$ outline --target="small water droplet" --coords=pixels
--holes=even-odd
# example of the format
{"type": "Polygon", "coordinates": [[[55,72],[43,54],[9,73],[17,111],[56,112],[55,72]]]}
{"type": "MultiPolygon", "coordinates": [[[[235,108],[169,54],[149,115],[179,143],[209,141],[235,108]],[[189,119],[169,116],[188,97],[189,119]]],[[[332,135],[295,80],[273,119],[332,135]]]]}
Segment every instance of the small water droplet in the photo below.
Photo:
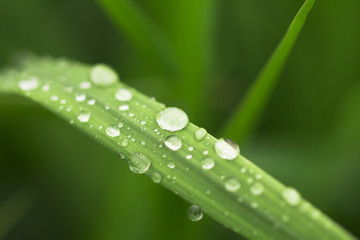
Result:
{"type": "Polygon", "coordinates": [[[122,111],[127,111],[129,109],[129,105],[121,105],[120,107],[119,105],[119,110],[122,111]]]}
{"type": "Polygon", "coordinates": [[[77,117],[80,122],[88,122],[88,121],[90,118],[90,113],[88,112],[81,112],[77,117]]]}
{"type": "Polygon", "coordinates": [[[145,146],[146,144],[146,142],[145,141],[141,141],[141,145],[145,146]]]}
{"type": "Polygon", "coordinates": [[[115,94],[115,98],[120,101],[130,101],[132,99],[133,95],[130,91],[124,88],[120,88],[120,90],[119,88],[115,94]]]}
{"type": "Polygon", "coordinates": [[[106,134],[111,137],[115,137],[120,136],[120,129],[118,127],[114,126],[108,126],[106,129],[106,134]]]}
{"type": "Polygon", "coordinates": [[[92,99],[88,100],[87,104],[88,102],[88,105],[93,105],[97,102],[96,101],[95,99],[92,99]]]}
{"type": "Polygon", "coordinates": [[[197,141],[201,141],[205,136],[207,133],[206,129],[202,128],[198,128],[195,132],[195,138],[197,141]]]}
{"type": "Polygon", "coordinates": [[[87,82],[82,82],[79,84],[79,88],[82,89],[90,89],[91,87],[91,83],[86,81],[87,82]]]}
{"type": "Polygon", "coordinates": [[[169,162],[167,165],[169,168],[174,169],[176,166],[177,165],[173,162],[169,162]]]}
{"type": "Polygon", "coordinates": [[[44,92],[48,92],[50,89],[50,85],[47,84],[42,86],[42,91],[44,92]]]}
{"type": "Polygon", "coordinates": [[[75,95],[75,99],[77,102],[81,102],[85,101],[86,97],[86,95],[82,93],[83,94],[77,94],[75,95]]]}
{"type": "Polygon", "coordinates": [[[166,146],[170,149],[174,151],[175,151],[179,150],[182,146],[182,142],[177,136],[173,135],[168,137],[167,137],[164,143],[165,143],[166,146]]]}
{"type": "Polygon", "coordinates": [[[162,179],[162,176],[159,172],[155,171],[150,175],[150,176],[153,182],[156,183],[160,183],[162,179]]]}
{"type": "Polygon", "coordinates": [[[60,102],[60,104],[64,104],[62,105],[66,104],[67,100],[66,102],[66,99],[61,99],[60,102]]]}
{"type": "Polygon", "coordinates": [[[188,149],[189,151],[193,151],[194,149],[194,147],[193,146],[189,146],[188,149]]]}
{"type": "Polygon", "coordinates": [[[151,162],[147,156],[139,152],[134,152],[136,153],[132,153],[129,162],[129,167],[131,171],[137,174],[142,174],[144,173],[150,168],[151,162]]]}
{"type": "Polygon", "coordinates": [[[188,211],[188,216],[191,221],[195,222],[200,221],[203,217],[203,213],[200,207],[196,206],[197,205],[194,205],[190,206],[190,207],[188,211]]]}
{"type": "Polygon", "coordinates": [[[145,125],[146,123],[146,121],[141,121],[141,125],[145,125]]]}
{"type": "Polygon", "coordinates": [[[214,159],[208,157],[206,158],[201,161],[202,167],[203,169],[208,170],[213,168],[215,164],[215,163],[214,159]]]}
{"type": "Polygon", "coordinates": [[[122,142],[122,146],[124,147],[128,146],[128,139],[124,139],[122,142]]]}
{"type": "Polygon", "coordinates": [[[228,178],[230,179],[226,180],[225,185],[226,190],[230,191],[231,192],[235,192],[241,188],[241,185],[239,181],[235,178],[228,178]]]}
{"type": "Polygon", "coordinates": [[[282,192],[282,196],[285,201],[290,205],[295,206],[299,204],[301,199],[301,197],[299,193],[298,193],[296,189],[290,187],[286,187],[282,192]]]}
{"type": "Polygon", "coordinates": [[[253,184],[250,189],[251,193],[256,196],[260,195],[264,192],[265,188],[264,187],[261,183],[257,182],[253,184]]]}
{"type": "Polygon", "coordinates": [[[21,90],[26,91],[30,91],[34,90],[38,88],[40,84],[38,78],[34,77],[29,78],[31,79],[21,80],[18,84],[18,86],[21,90]]]}
{"type": "Polygon", "coordinates": [[[215,150],[218,156],[224,159],[228,160],[232,160],[236,158],[239,154],[239,151],[223,139],[219,139],[215,144],[215,150]]]}
{"type": "Polygon", "coordinates": [[[54,102],[58,101],[59,99],[60,98],[56,95],[52,95],[51,97],[50,95],[50,100],[54,102]]]}
{"type": "Polygon", "coordinates": [[[90,77],[92,81],[95,85],[103,87],[110,86],[114,84],[118,81],[118,77],[117,73],[108,66],[104,64],[97,64],[91,68],[90,75],[90,77]]]}
{"type": "Polygon", "coordinates": [[[174,107],[168,107],[161,111],[156,115],[156,120],[161,129],[164,129],[170,131],[177,131],[183,129],[188,125],[189,121],[188,117],[185,112],[178,108],[174,107]]]}
{"type": "Polygon", "coordinates": [[[190,160],[192,157],[192,155],[190,154],[188,155],[186,155],[186,159],[190,160]]]}

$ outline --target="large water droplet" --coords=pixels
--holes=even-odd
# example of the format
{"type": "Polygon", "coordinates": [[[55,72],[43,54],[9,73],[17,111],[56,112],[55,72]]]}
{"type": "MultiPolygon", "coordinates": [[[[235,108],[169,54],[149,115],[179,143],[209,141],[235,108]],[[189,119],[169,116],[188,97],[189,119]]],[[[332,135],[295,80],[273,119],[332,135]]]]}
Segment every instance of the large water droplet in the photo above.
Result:
{"type": "Polygon", "coordinates": [[[151,164],[151,162],[149,158],[145,155],[139,152],[132,153],[129,161],[129,167],[131,171],[137,174],[142,174],[146,172],[149,168],[151,164]]]}
{"type": "Polygon", "coordinates": [[[224,141],[234,148],[236,151],[240,153],[240,149],[237,143],[234,141],[228,138],[224,138],[224,141]]]}
{"type": "Polygon", "coordinates": [[[241,188],[241,185],[239,181],[235,178],[228,178],[230,179],[226,180],[225,185],[226,190],[230,191],[231,192],[235,192],[241,188]]]}
{"type": "Polygon", "coordinates": [[[182,146],[182,142],[177,136],[173,135],[168,137],[167,137],[164,143],[165,143],[166,146],[170,149],[174,151],[175,151],[179,150],[182,146]]]}
{"type": "Polygon", "coordinates": [[[120,90],[119,88],[115,94],[115,98],[120,101],[130,101],[132,99],[133,95],[130,91],[124,88],[120,88],[120,90]]]}
{"type": "Polygon", "coordinates": [[[19,81],[18,84],[19,88],[24,91],[29,91],[34,90],[38,88],[40,84],[39,81],[36,77],[32,77],[32,78],[24,80],[19,81]]]}
{"type": "Polygon", "coordinates": [[[198,128],[195,132],[195,138],[197,141],[201,141],[205,136],[207,133],[207,131],[203,128],[198,128]]]}
{"type": "Polygon", "coordinates": [[[261,183],[257,182],[253,184],[250,189],[251,193],[256,196],[261,195],[264,191],[264,187],[261,183]]]}
{"type": "Polygon", "coordinates": [[[111,137],[116,137],[120,135],[120,129],[118,127],[114,126],[108,126],[106,129],[106,134],[111,137]]]}
{"type": "Polygon", "coordinates": [[[228,160],[232,160],[236,158],[239,154],[239,151],[228,143],[223,139],[219,139],[215,144],[215,150],[218,156],[224,159],[228,160]]]}
{"type": "Polygon", "coordinates": [[[213,168],[215,164],[215,163],[214,159],[208,157],[206,158],[201,161],[202,167],[203,169],[208,170],[213,168]]]}
{"type": "Polygon", "coordinates": [[[190,220],[194,222],[199,221],[201,220],[203,216],[203,212],[202,212],[201,208],[195,205],[194,205],[190,206],[190,207],[188,211],[188,216],[190,220]]]}
{"type": "Polygon", "coordinates": [[[109,86],[115,84],[118,80],[118,76],[116,72],[106,65],[102,64],[98,64],[94,66],[93,66],[90,72],[90,77],[93,83],[97,85],[98,86],[104,87],[109,86]]]}
{"type": "Polygon", "coordinates": [[[90,118],[90,113],[88,112],[81,112],[77,117],[80,122],[88,122],[88,121],[90,118]]]}
{"type": "Polygon", "coordinates": [[[290,187],[286,187],[282,192],[282,196],[285,201],[290,205],[294,206],[298,205],[301,199],[301,197],[299,193],[298,193],[296,189],[290,187]]]}
{"type": "Polygon", "coordinates": [[[160,127],[160,128],[171,131],[176,131],[180,130],[184,128],[188,125],[189,121],[188,117],[185,112],[178,108],[174,107],[168,107],[161,111],[156,115],[156,120],[160,127]]]}

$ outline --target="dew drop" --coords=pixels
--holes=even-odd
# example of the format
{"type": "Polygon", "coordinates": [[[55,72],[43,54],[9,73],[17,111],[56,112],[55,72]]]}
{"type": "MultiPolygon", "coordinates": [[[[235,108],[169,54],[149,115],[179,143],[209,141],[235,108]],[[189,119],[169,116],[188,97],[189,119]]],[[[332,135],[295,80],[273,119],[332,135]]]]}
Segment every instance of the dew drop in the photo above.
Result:
{"type": "Polygon", "coordinates": [[[51,97],[50,95],[50,100],[54,102],[58,101],[59,99],[60,98],[56,95],[52,95],[51,97]]]}
{"type": "Polygon", "coordinates": [[[155,171],[150,175],[150,176],[153,182],[156,183],[160,183],[162,179],[162,176],[159,172],[155,171]]]}
{"type": "Polygon", "coordinates": [[[188,117],[185,112],[178,108],[174,107],[168,107],[161,111],[156,115],[156,120],[161,129],[164,129],[170,131],[177,131],[183,129],[188,125],[189,121],[188,117]]]}
{"type": "Polygon", "coordinates": [[[118,127],[114,126],[108,126],[106,129],[106,134],[111,137],[115,137],[120,136],[120,129],[118,127]]]}
{"type": "Polygon", "coordinates": [[[124,139],[122,142],[122,146],[124,147],[128,146],[128,139],[124,139]]]}
{"type": "Polygon", "coordinates": [[[168,137],[167,137],[164,143],[165,143],[166,146],[170,149],[174,151],[175,151],[179,150],[182,146],[182,142],[177,136],[173,135],[168,137]]]}
{"type": "Polygon", "coordinates": [[[87,101],[88,105],[93,105],[97,102],[96,101],[95,99],[91,99],[87,101]]]}
{"type": "Polygon", "coordinates": [[[186,155],[186,159],[190,160],[192,157],[192,155],[190,154],[188,155],[186,155]]]}
{"type": "Polygon", "coordinates": [[[234,141],[228,138],[224,138],[224,141],[234,148],[236,151],[240,153],[240,149],[237,143],[234,141]]]}
{"type": "Polygon", "coordinates": [[[203,213],[200,207],[196,206],[197,205],[194,205],[190,206],[190,207],[188,211],[188,216],[191,221],[195,222],[200,221],[203,217],[203,213]]]}
{"type": "Polygon", "coordinates": [[[223,139],[219,139],[215,144],[215,150],[218,156],[224,159],[228,160],[232,160],[236,158],[239,154],[239,151],[223,139]]]}
{"type": "Polygon", "coordinates": [[[133,96],[132,93],[128,90],[124,88],[120,88],[120,90],[119,88],[115,94],[115,98],[120,101],[129,101],[131,100],[133,96]]]}
{"type": "Polygon", "coordinates": [[[207,131],[203,128],[198,128],[195,132],[195,138],[197,141],[201,141],[205,136],[207,133],[207,131]]]}
{"type": "Polygon", "coordinates": [[[42,86],[42,91],[44,92],[48,92],[50,89],[50,85],[47,84],[42,86]]]}
{"type": "Polygon", "coordinates": [[[120,107],[119,105],[119,110],[122,111],[127,111],[129,109],[129,105],[121,105],[120,107]]]}
{"type": "Polygon", "coordinates": [[[206,158],[201,161],[202,167],[203,169],[207,170],[211,169],[215,166],[215,162],[214,159],[208,157],[206,158]]]}
{"type": "Polygon", "coordinates": [[[86,81],[87,82],[82,82],[79,84],[79,88],[82,89],[90,89],[91,87],[91,83],[86,81]]]}
{"type": "Polygon", "coordinates": [[[297,190],[293,188],[290,187],[286,187],[282,192],[282,196],[285,201],[290,205],[294,206],[298,205],[301,199],[301,197],[297,190]]]}
{"type": "Polygon", "coordinates": [[[75,95],[75,99],[77,102],[81,102],[85,101],[86,97],[86,95],[84,94],[77,94],[75,95]]]}
{"type": "Polygon", "coordinates": [[[176,166],[177,165],[173,162],[169,162],[167,165],[169,168],[174,169],[176,166]]]}
{"type": "Polygon", "coordinates": [[[253,184],[250,189],[251,193],[256,196],[261,195],[264,191],[265,190],[263,185],[261,183],[257,182],[253,184]]]}
{"type": "Polygon", "coordinates": [[[97,64],[91,68],[90,75],[90,77],[92,81],[95,85],[103,87],[110,86],[114,84],[118,81],[118,76],[116,72],[106,65],[102,64],[97,64]]]}
{"type": "Polygon", "coordinates": [[[129,162],[129,167],[131,171],[137,174],[142,174],[144,173],[150,168],[151,162],[147,156],[139,152],[134,152],[136,153],[132,153],[129,162]]]}
{"type": "Polygon", "coordinates": [[[18,87],[22,90],[25,91],[29,91],[34,90],[38,88],[40,84],[39,81],[36,77],[31,77],[30,79],[22,80],[18,83],[18,87]]]}
{"type": "Polygon", "coordinates": [[[90,118],[90,113],[86,112],[81,112],[77,117],[80,122],[88,122],[88,121],[90,118]]]}
{"type": "Polygon", "coordinates": [[[235,178],[228,178],[230,179],[226,180],[225,185],[226,190],[230,191],[231,192],[235,192],[241,188],[241,185],[239,181],[235,178]]]}

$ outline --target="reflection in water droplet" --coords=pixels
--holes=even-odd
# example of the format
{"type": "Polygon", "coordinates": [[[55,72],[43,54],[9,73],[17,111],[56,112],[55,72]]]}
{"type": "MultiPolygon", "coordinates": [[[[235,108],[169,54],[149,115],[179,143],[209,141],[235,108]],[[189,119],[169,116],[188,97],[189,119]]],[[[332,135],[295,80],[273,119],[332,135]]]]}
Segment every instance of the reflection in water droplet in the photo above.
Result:
{"type": "Polygon", "coordinates": [[[290,205],[295,206],[299,204],[301,199],[301,197],[299,193],[298,193],[296,189],[288,187],[287,187],[283,190],[282,195],[283,199],[290,205]]]}
{"type": "Polygon", "coordinates": [[[178,108],[174,107],[168,107],[161,111],[156,115],[156,120],[162,130],[163,129],[170,131],[177,131],[183,129],[188,125],[189,121],[188,117],[185,112],[178,108]]]}
{"type": "Polygon", "coordinates": [[[203,216],[203,212],[202,212],[201,208],[195,205],[193,205],[189,208],[188,212],[188,216],[190,220],[194,222],[199,221],[201,220],[203,216]]]}
{"type": "Polygon", "coordinates": [[[18,82],[18,86],[21,90],[26,91],[30,91],[34,90],[38,88],[40,84],[38,79],[35,77],[31,77],[30,79],[22,80],[18,82]]]}
{"type": "Polygon", "coordinates": [[[120,135],[120,129],[118,127],[114,126],[108,126],[106,129],[106,134],[111,137],[116,137],[120,135]]]}
{"type": "Polygon", "coordinates": [[[131,171],[137,174],[141,174],[146,172],[150,167],[151,163],[150,159],[145,155],[139,152],[134,152],[136,153],[132,153],[129,162],[129,167],[131,171]]]}
{"type": "Polygon", "coordinates": [[[239,151],[232,146],[227,143],[224,139],[219,139],[215,144],[215,150],[218,156],[224,159],[228,160],[232,160],[234,159],[239,155],[239,151]]]}
{"type": "Polygon", "coordinates": [[[208,157],[206,158],[201,161],[202,165],[202,168],[206,170],[212,169],[214,167],[215,163],[214,159],[208,157]]]}
{"type": "Polygon", "coordinates": [[[106,65],[102,64],[98,64],[94,66],[93,66],[90,71],[90,77],[92,81],[95,85],[103,87],[110,86],[114,84],[118,81],[118,76],[111,68],[106,65]]]}
{"type": "Polygon", "coordinates": [[[235,178],[228,178],[230,179],[226,180],[225,185],[226,190],[230,191],[231,192],[235,192],[241,188],[241,185],[239,181],[235,178]]]}
{"type": "Polygon", "coordinates": [[[240,153],[240,149],[237,143],[234,141],[228,138],[224,138],[224,141],[234,148],[236,151],[240,153]]]}
{"type": "Polygon", "coordinates": [[[128,90],[124,88],[120,88],[120,90],[119,88],[115,94],[115,98],[120,101],[129,101],[131,100],[133,96],[132,93],[128,90]]]}
{"type": "Polygon", "coordinates": [[[195,138],[197,141],[201,141],[205,136],[207,133],[207,131],[203,128],[198,128],[195,132],[195,138]]]}
{"type": "Polygon", "coordinates": [[[80,122],[88,122],[88,121],[90,118],[90,113],[86,112],[81,112],[77,117],[80,122]]]}
{"type": "Polygon", "coordinates": [[[177,136],[173,135],[168,137],[167,137],[164,143],[165,143],[166,146],[170,149],[174,151],[175,151],[179,150],[182,146],[182,142],[177,136]]]}

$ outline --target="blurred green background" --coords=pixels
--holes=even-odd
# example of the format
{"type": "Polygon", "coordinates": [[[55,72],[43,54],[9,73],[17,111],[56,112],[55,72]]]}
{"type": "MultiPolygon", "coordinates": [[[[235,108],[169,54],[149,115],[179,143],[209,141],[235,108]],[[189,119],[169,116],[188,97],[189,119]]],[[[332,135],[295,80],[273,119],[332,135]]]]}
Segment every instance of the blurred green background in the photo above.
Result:
{"type": "MultiPolygon", "coordinates": [[[[157,46],[151,44],[146,40],[136,42],[137,29],[130,24],[120,29],[98,2],[85,0],[0,0],[0,66],[4,66],[15,53],[30,51],[37,54],[68,58],[89,63],[106,62],[118,70],[124,82],[165,103],[183,108],[195,124],[203,126],[216,136],[217,132],[244,94],[260,69],[281,38],[303,1],[299,0],[229,0],[225,1],[207,0],[186,0],[176,1],[154,0],[103,0],[115,4],[127,3],[137,8],[151,28],[146,30],[158,33],[160,39],[152,39],[157,46]],[[160,41],[165,35],[167,42],[160,41]]],[[[208,217],[197,223],[190,222],[187,217],[188,203],[143,176],[132,174],[124,161],[42,107],[18,97],[1,95],[0,100],[0,239],[102,239],[240,239],[236,235],[208,217]]],[[[360,80],[360,2],[356,0],[317,0],[256,131],[241,147],[243,154],[285,184],[297,187],[302,195],[354,234],[360,237],[360,80]]]]}

